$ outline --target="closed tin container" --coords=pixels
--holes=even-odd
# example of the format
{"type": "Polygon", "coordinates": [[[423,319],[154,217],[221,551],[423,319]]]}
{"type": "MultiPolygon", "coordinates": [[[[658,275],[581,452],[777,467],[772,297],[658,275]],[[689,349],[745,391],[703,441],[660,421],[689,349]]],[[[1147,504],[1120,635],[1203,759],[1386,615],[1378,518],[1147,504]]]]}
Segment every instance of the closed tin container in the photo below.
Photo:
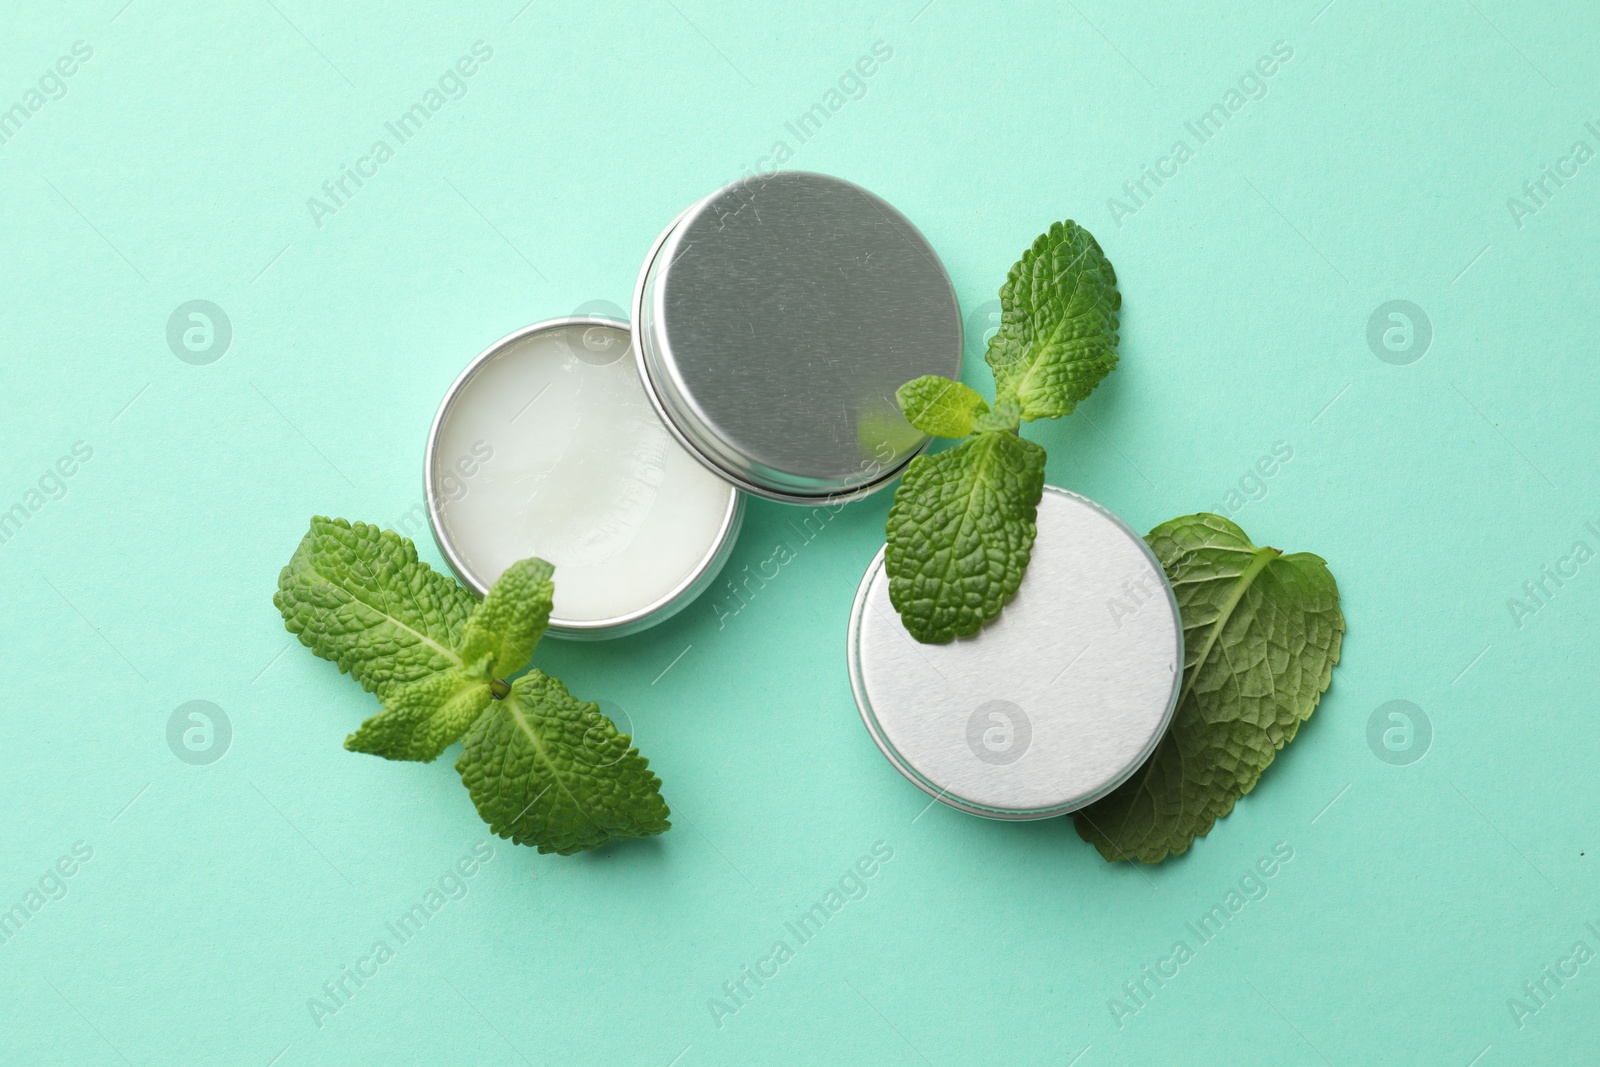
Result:
{"type": "Polygon", "coordinates": [[[974,815],[1023,821],[1064,814],[1099,800],[1129,778],[1150,756],[1171,722],[1183,674],[1183,632],[1177,606],[1164,572],[1142,539],[1104,508],[1076,494],[1047,485],[1040,503],[1032,559],[1018,593],[999,618],[974,635],[944,644],[921,644],[909,635],[890,601],[882,551],[874,559],[859,588],[850,620],[847,657],[851,683],[863,722],[878,747],[901,774],[936,800],[974,815]]]}

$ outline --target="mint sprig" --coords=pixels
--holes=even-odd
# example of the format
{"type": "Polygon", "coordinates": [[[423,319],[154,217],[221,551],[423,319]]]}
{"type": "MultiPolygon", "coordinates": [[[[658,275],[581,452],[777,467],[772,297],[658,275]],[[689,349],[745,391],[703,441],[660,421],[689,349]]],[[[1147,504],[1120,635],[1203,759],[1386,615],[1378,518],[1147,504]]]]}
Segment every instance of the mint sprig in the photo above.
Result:
{"type": "Polygon", "coordinates": [[[648,836],[669,829],[669,812],[646,761],[594,704],[577,700],[557,681],[536,670],[509,682],[527,663],[549,620],[553,593],[552,566],[541,559],[525,559],[507,569],[480,604],[459,584],[420,561],[410,540],[367,524],[317,517],[280,576],[274,600],[289,631],[321,658],[332,660],[378,697],[384,708],[346,739],[345,748],[397,760],[432,761],[465,735],[464,750],[456,765],[481,816],[496,834],[547,852],[567,854],[597,847],[612,838],[648,836]]]}
{"type": "Polygon", "coordinates": [[[1091,234],[1070,220],[1053,224],[1013,266],[1001,291],[1001,323],[984,356],[995,376],[997,398],[992,407],[971,387],[939,376],[925,376],[902,385],[895,396],[910,423],[927,435],[966,439],[947,451],[914,459],[908,468],[888,514],[885,566],[890,580],[890,598],[910,633],[920,642],[939,643],[974,633],[997,616],[1018,589],[1030,557],[1043,482],[1044,450],[1017,435],[1021,422],[1068,415],[1116,365],[1120,300],[1114,269],[1091,234]]]}
{"type": "Polygon", "coordinates": [[[1339,659],[1345,626],[1337,586],[1323,559],[1310,553],[1284,554],[1274,547],[1256,547],[1240,527],[1219,515],[1203,513],[1170,520],[1154,528],[1145,539],[1167,573],[1178,602],[1186,639],[1184,680],[1171,726],[1147,763],[1117,790],[1075,814],[1076,830],[1109,861],[1129,859],[1151,864],[1186,850],[1234,807],[1314,711],[1339,659]]]}

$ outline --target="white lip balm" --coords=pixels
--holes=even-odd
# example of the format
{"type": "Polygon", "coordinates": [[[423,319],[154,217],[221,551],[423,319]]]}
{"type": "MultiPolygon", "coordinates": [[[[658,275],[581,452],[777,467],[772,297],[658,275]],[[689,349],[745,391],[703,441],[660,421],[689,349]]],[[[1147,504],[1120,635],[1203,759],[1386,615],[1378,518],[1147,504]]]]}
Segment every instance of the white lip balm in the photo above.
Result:
{"type": "Polygon", "coordinates": [[[662,424],[642,390],[626,325],[596,318],[541,323],[513,334],[480,355],[454,383],[435,418],[427,455],[429,510],[440,549],[463,580],[482,594],[510,564],[538,555],[555,566],[551,633],[570,637],[612,637],[655,624],[688,604],[716,575],[732,546],[743,510],[738,491],[692,458],[662,424]]]}

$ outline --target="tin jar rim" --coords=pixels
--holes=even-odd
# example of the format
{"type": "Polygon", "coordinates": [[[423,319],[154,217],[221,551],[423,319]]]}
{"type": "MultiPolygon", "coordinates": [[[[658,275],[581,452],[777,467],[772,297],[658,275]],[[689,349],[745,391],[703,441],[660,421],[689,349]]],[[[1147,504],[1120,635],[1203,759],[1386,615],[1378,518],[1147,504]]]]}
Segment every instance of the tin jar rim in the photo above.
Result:
{"type": "MultiPolygon", "coordinates": [[[[436,544],[453,573],[479,598],[487,595],[488,585],[475,573],[456,548],[448,532],[441,501],[433,487],[441,428],[458,395],[488,362],[512,346],[538,334],[575,326],[600,326],[618,329],[633,337],[629,322],[603,316],[571,316],[543,320],[517,330],[486,347],[462,370],[444,394],[429,428],[424,459],[424,495],[430,526],[436,544]]],[[[681,611],[712,583],[733,551],[744,513],[744,496],[735,488],[731,493],[713,545],[684,579],[650,604],[625,614],[597,620],[573,620],[551,615],[547,632],[554,637],[578,640],[600,640],[632,634],[660,623],[681,611]]]]}

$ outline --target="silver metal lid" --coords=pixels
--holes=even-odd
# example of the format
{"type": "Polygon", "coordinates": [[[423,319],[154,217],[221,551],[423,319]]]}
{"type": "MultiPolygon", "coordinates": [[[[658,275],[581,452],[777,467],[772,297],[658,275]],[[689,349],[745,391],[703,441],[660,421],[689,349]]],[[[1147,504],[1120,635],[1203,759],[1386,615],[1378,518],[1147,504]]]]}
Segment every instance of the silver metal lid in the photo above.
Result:
{"type": "Polygon", "coordinates": [[[734,182],[687,209],[658,239],[646,260],[634,294],[635,350],[647,391],[666,425],[701,462],[744,490],[781,501],[807,503],[865,495],[889,483],[928,440],[905,421],[893,398],[899,385],[924,374],[959,376],[963,331],[953,288],[935,253],[916,228],[888,203],[848,181],[807,172],[781,172],[734,182]]]}
{"type": "Polygon", "coordinates": [[[1098,800],[1120,785],[1149,757],[1170,723],[1182,679],[1183,631],[1175,600],[1162,568],[1141,538],[1107,510],[1081,496],[1047,485],[1039,507],[1033,556],[1021,589],[1000,617],[976,635],[942,645],[920,644],[906,631],[889,599],[881,550],[859,586],[850,625],[848,656],[852,686],[866,728],[892,764],[923,791],[959,810],[994,818],[1021,820],[1061,815],[1098,800]]]}

